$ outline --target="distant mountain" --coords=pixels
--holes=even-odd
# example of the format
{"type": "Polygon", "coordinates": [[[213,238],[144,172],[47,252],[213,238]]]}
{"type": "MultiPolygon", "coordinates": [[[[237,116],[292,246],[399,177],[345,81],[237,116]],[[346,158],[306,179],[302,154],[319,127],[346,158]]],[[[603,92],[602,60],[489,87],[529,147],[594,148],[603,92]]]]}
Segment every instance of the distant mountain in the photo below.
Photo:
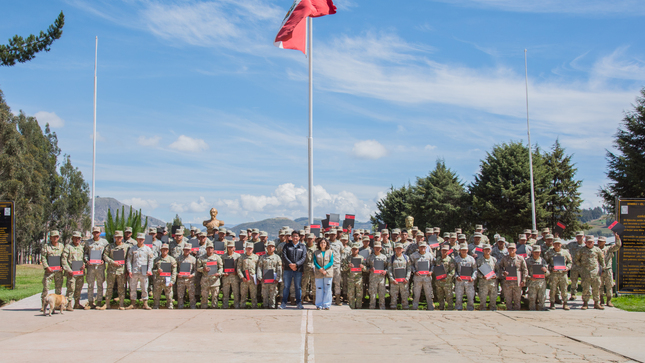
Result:
{"type": "MultiPolygon", "coordinates": [[[[371,230],[372,226],[373,225],[369,222],[363,222],[355,221],[354,228],[355,229],[366,229],[371,230]]],[[[308,222],[308,217],[300,217],[302,218],[298,218],[294,221],[302,226],[306,225],[308,222]]],[[[314,223],[312,224],[320,224],[322,218],[314,218],[314,223]]],[[[342,226],[344,215],[341,215],[341,219],[340,220],[341,226],[342,226]]]]}
{"type": "MultiPolygon", "coordinates": [[[[125,207],[125,214],[128,215],[130,209],[130,205],[127,205],[113,198],[107,198],[97,197],[95,205],[95,223],[100,225],[104,224],[107,219],[108,209],[112,211],[114,217],[118,209],[120,212],[122,207],[125,207]]],[[[162,220],[150,216],[146,216],[148,217],[148,226],[156,226],[165,225],[166,223],[162,220]]],[[[142,217],[142,222],[144,222],[146,217],[144,214],[142,217]]]]}
{"type": "Polygon", "coordinates": [[[236,225],[237,226],[230,227],[224,226],[228,229],[233,231],[238,235],[240,230],[245,230],[249,228],[257,228],[262,231],[266,231],[269,235],[269,239],[274,239],[278,237],[278,233],[280,229],[284,226],[288,226],[293,229],[298,230],[302,229],[304,224],[297,223],[289,218],[281,217],[277,217],[255,222],[249,222],[236,225]]]}

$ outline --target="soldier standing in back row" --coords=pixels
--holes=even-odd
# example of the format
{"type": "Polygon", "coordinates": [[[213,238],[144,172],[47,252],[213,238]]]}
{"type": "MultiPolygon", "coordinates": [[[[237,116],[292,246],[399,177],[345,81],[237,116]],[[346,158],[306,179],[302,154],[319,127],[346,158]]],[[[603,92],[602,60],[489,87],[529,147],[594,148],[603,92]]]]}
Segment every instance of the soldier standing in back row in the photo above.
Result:
{"type": "Polygon", "coordinates": [[[81,232],[75,231],[72,236],[72,242],[65,247],[62,254],[61,261],[62,268],[66,272],[67,276],[66,296],[68,301],[67,311],[73,311],[72,306],[72,301],[74,301],[74,308],[79,309],[85,308],[80,303],[80,296],[84,280],[84,266],[81,267],[81,272],[79,275],[75,275],[72,269],[73,262],[79,262],[83,263],[84,259],[84,247],[80,244],[81,238],[81,232]]]}
{"type": "Polygon", "coordinates": [[[606,294],[606,305],[610,307],[615,307],[611,302],[613,291],[614,282],[612,267],[614,254],[619,250],[622,244],[620,237],[617,233],[614,233],[615,239],[615,245],[605,246],[606,240],[604,236],[599,237],[598,242],[598,247],[603,252],[606,268],[602,272],[600,294],[601,292],[600,303],[605,304],[603,294],[606,294]]]}
{"type": "Polygon", "coordinates": [[[59,243],[60,236],[58,231],[54,230],[50,232],[50,242],[43,247],[41,251],[41,263],[44,270],[44,274],[42,282],[43,288],[41,296],[41,312],[44,312],[44,300],[49,292],[49,286],[52,280],[55,282],[55,294],[61,295],[62,291],[64,272],[62,269],[62,265],[55,268],[50,267],[48,260],[49,257],[61,257],[64,249],[64,245],[59,243]]]}
{"type": "Polygon", "coordinates": [[[87,285],[88,303],[85,307],[86,310],[96,307],[94,300],[94,286],[96,283],[96,292],[97,302],[99,306],[104,297],[103,294],[103,286],[105,279],[105,264],[102,258],[103,252],[108,245],[108,241],[100,237],[101,232],[100,227],[94,227],[92,231],[93,238],[85,242],[85,249],[84,258],[86,265],[86,277],[87,285]],[[100,264],[94,264],[90,263],[90,257],[91,251],[98,251],[100,254],[100,264]]]}
{"type": "Polygon", "coordinates": [[[581,248],[577,251],[574,263],[579,267],[582,278],[583,296],[582,294],[583,303],[582,310],[586,310],[588,306],[588,301],[590,297],[590,288],[593,295],[594,305],[595,309],[603,310],[604,308],[600,303],[600,286],[601,282],[600,277],[601,272],[605,269],[605,261],[603,253],[599,248],[594,246],[594,236],[586,236],[585,247],[581,248]]]}

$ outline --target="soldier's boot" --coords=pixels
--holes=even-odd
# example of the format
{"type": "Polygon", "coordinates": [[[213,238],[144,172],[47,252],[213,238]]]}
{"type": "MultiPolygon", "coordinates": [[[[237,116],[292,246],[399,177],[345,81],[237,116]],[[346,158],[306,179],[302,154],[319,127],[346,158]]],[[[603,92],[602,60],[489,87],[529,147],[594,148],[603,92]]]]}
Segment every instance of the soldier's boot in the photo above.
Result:
{"type": "Polygon", "coordinates": [[[73,304],[70,300],[70,302],[68,302],[66,309],[66,311],[71,311],[75,310],[73,308],[73,304]]]}
{"type": "Polygon", "coordinates": [[[604,299],[604,295],[600,295],[600,302],[599,300],[600,305],[604,305],[605,304],[604,299]]]}
{"type": "Polygon", "coordinates": [[[144,300],[143,307],[146,310],[151,310],[151,308],[148,304],[148,300],[144,300]]]}
{"type": "Polygon", "coordinates": [[[341,295],[337,295],[336,298],[336,305],[341,306],[342,304],[342,297],[341,295]]]}
{"type": "Polygon", "coordinates": [[[604,307],[599,303],[601,302],[595,301],[594,302],[594,309],[603,310],[604,310],[604,307]]]}
{"type": "Polygon", "coordinates": [[[434,306],[434,305],[433,301],[429,301],[427,304],[427,310],[432,311],[435,309],[434,306]]]}
{"type": "Polygon", "coordinates": [[[486,302],[481,302],[483,303],[480,303],[478,310],[481,311],[485,310],[486,304],[486,302]]]}
{"type": "Polygon", "coordinates": [[[566,301],[564,301],[563,304],[563,310],[570,310],[570,307],[568,306],[566,301]]]}
{"type": "Polygon", "coordinates": [[[573,301],[576,300],[576,296],[575,293],[572,293],[569,299],[569,301],[573,301]]]}
{"type": "Polygon", "coordinates": [[[110,306],[109,301],[105,301],[103,306],[95,308],[97,309],[95,310],[105,310],[110,308],[110,306]]]}
{"type": "Polygon", "coordinates": [[[130,310],[135,309],[135,306],[132,302],[130,305],[125,308],[125,310],[130,310]]]}
{"type": "Polygon", "coordinates": [[[159,302],[155,302],[153,308],[154,309],[159,309],[160,305],[160,304],[159,302]]]}
{"type": "Polygon", "coordinates": [[[117,309],[121,310],[125,310],[124,303],[124,301],[123,300],[119,300],[119,308],[117,309]]]}
{"type": "Polygon", "coordinates": [[[83,309],[86,307],[81,304],[80,305],[80,300],[78,299],[74,301],[76,302],[75,303],[74,308],[77,309],[83,309]]]}
{"type": "Polygon", "coordinates": [[[303,302],[311,302],[310,297],[309,299],[309,295],[307,295],[303,298],[303,302]]]}
{"type": "Polygon", "coordinates": [[[586,301],[584,301],[582,306],[581,309],[582,310],[587,310],[588,306],[588,302],[586,301]]]}
{"type": "Polygon", "coordinates": [[[552,301],[550,303],[549,309],[554,310],[555,308],[555,303],[556,302],[552,301]]]}
{"type": "Polygon", "coordinates": [[[609,307],[614,307],[614,305],[611,301],[612,297],[611,296],[607,296],[607,304],[605,304],[609,307]]]}
{"type": "Polygon", "coordinates": [[[445,308],[445,304],[444,302],[440,302],[438,308],[440,310],[444,310],[445,308]]]}
{"type": "Polygon", "coordinates": [[[555,301],[556,304],[560,304],[563,303],[559,296],[556,296],[555,301]]]}

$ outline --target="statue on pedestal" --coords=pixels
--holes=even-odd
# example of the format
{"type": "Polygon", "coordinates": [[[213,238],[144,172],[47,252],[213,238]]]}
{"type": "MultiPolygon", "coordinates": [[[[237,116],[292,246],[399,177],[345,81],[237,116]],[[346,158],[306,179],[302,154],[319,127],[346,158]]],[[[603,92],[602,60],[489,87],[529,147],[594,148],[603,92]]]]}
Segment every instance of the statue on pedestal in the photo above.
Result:
{"type": "Polygon", "coordinates": [[[414,225],[414,217],[410,216],[408,216],[405,218],[406,228],[408,231],[409,234],[414,225]]]}
{"type": "Polygon", "coordinates": [[[216,208],[212,208],[210,211],[211,220],[205,220],[203,223],[203,227],[204,225],[207,229],[207,234],[208,236],[212,236],[217,233],[217,231],[219,227],[224,225],[225,223],[223,221],[216,219],[218,212],[216,208]]]}

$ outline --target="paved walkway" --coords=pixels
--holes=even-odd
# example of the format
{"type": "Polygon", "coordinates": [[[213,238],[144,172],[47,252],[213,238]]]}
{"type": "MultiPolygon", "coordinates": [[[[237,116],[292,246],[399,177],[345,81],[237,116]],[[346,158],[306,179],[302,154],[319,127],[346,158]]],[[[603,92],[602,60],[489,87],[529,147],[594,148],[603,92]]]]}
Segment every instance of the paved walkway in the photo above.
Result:
{"type": "Polygon", "coordinates": [[[33,296],[0,309],[0,362],[60,362],[81,361],[104,362],[181,362],[194,360],[236,362],[389,362],[413,362],[439,359],[444,362],[616,362],[645,361],[645,314],[625,312],[617,309],[534,312],[471,312],[350,310],[347,306],[334,307],[329,311],[315,311],[310,304],[306,310],[172,310],[91,311],[78,310],[48,317],[41,315],[39,296],[33,296]]]}

